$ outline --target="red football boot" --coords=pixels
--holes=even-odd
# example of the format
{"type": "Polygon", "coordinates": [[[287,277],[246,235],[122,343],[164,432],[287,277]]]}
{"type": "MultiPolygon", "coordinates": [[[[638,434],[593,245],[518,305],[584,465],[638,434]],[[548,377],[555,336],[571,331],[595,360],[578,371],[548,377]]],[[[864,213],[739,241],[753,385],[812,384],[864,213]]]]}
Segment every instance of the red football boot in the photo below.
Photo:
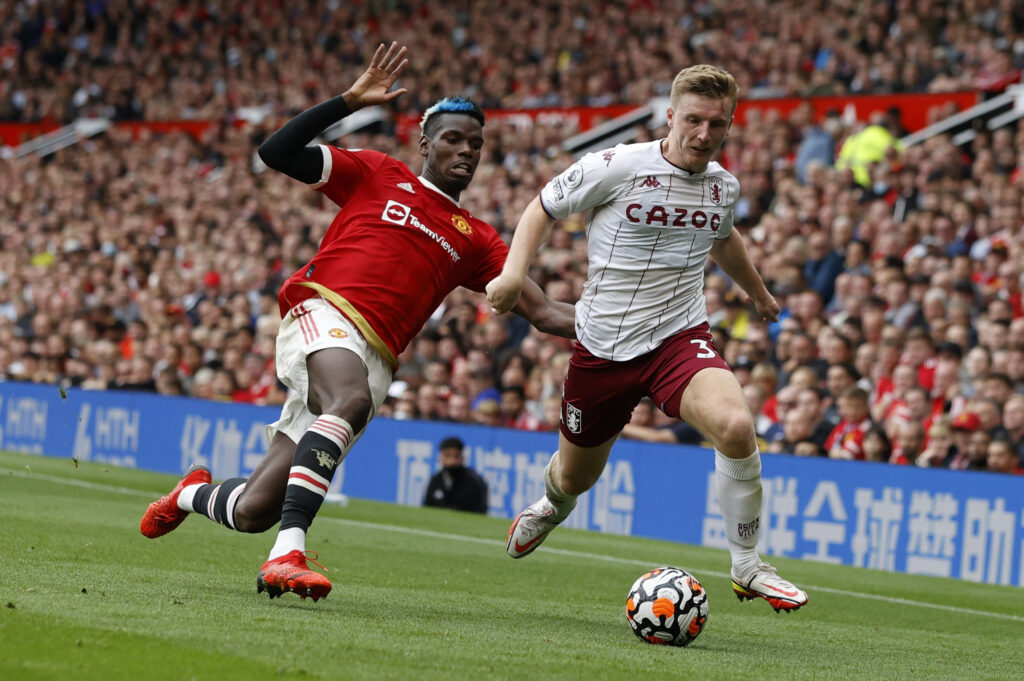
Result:
{"type": "Polygon", "coordinates": [[[177,502],[180,492],[187,486],[197,484],[210,483],[212,479],[209,469],[199,466],[193,466],[169,493],[149,505],[140,522],[140,529],[143,535],[149,538],[156,538],[164,535],[176,529],[190,513],[179,508],[177,502]]]}
{"type": "Polygon", "coordinates": [[[286,592],[296,593],[303,599],[310,597],[315,601],[327,596],[332,588],[330,581],[323,575],[309,569],[307,559],[327,571],[323,565],[317,562],[318,555],[314,552],[303,552],[294,550],[284,555],[265,562],[260,570],[257,581],[257,593],[267,591],[271,599],[277,597],[286,592]]]}

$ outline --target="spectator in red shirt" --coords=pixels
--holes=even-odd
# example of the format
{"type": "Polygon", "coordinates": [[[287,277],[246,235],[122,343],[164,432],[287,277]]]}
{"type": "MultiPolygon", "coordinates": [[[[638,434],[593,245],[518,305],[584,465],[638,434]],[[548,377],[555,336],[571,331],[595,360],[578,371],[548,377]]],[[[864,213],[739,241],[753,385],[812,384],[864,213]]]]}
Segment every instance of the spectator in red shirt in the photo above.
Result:
{"type": "Polygon", "coordinates": [[[920,325],[912,328],[908,331],[904,340],[904,346],[901,358],[902,362],[916,369],[916,380],[918,384],[928,390],[932,388],[936,361],[932,340],[926,329],[920,325]]]}
{"type": "Polygon", "coordinates": [[[825,447],[829,457],[837,459],[849,459],[864,460],[864,454],[862,444],[865,432],[872,424],[869,414],[867,393],[861,388],[849,387],[838,398],[838,408],[841,421],[832,431],[826,441],[825,447]]]}
{"type": "Polygon", "coordinates": [[[872,405],[870,409],[873,420],[884,423],[895,417],[899,420],[906,420],[910,419],[909,410],[905,402],[907,392],[917,386],[916,373],[913,367],[902,363],[893,369],[892,376],[892,390],[881,396],[877,402],[872,405]]]}
{"type": "Polygon", "coordinates": [[[899,465],[906,465],[915,463],[922,450],[925,433],[920,423],[916,421],[904,421],[899,423],[896,429],[895,445],[888,462],[899,465]]]}
{"type": "Polygon", "coordinates": [[[519,385],[509,385],[502,388],[500,404],[503,421],[503,425],[510,428],[533,431],[544,429],[539,419],[526,408],[525,390],[519,385]]]}

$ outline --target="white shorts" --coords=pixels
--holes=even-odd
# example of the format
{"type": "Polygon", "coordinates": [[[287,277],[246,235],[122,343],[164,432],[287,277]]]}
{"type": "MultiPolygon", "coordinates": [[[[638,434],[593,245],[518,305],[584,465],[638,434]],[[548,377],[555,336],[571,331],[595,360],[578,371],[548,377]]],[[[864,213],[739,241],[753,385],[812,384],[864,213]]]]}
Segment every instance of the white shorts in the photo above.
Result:
{"type": "MultiPolygon", "coordinates": [[[[392,380],[392,368],[373,347],[367,343],[357,328],[333,306],[321,297],[314,297],[299,303],[290,310],[280,326],[276,341],[276,364],[277,376],[290,390],[279,419],[265,428],[270,441],[278,431],[297,443],[317,418],[308,408],[308,379],[307,358],[311,353],[327,348],[342,348],[352,351],[361,359],[365,367],[373,405],[367,423],[371,420],[385,399],[392,380]]],[[[361,431],[354,434],[353,443],[362,435],[361,431]]]]}

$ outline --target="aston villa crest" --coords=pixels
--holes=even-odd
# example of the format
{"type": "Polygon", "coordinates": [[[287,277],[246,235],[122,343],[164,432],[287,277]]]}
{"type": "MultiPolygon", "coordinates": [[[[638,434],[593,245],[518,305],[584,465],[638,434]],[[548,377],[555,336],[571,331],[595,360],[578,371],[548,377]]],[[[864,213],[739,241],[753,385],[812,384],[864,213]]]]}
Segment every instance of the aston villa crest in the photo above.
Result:
{"type": "Polygon", "coordinates": [[[566,403],[565,415],[566,421],[566,425],[569,431],[575,434],[580,433],[582,428],[582,414],[580,410],[571,404],[566,403]]]}
{"type": "Polygon", "coordinates": [[[724,201],[724,187],[721,178],[715,177],[710,177],[709,182],[710,198],[712,202],[717,205],[722,205],[724,201]]]}

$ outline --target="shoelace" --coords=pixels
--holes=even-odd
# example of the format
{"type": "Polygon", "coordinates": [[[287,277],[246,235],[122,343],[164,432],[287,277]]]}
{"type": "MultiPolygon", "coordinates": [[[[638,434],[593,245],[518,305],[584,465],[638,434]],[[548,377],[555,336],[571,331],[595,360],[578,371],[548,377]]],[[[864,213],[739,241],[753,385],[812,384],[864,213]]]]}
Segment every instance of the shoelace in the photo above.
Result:
{"type": "Polygon", "coordinates": [[[762,584],[766,584],[775,588],[780,586],[791,589],[799,589],[795,585],[782,578],[777,576],[777,569],[773,566],[766,563],[761,563],[759,567],[762,574],[762,584]]]}
{"type": "Polygon", "coordinates": [[[159,510],[154,513],[154,519],[161,522],[171,522],[178,518],[181,515],[187,515],[188,513],[179,509],[175,506],[170,510],[159,510]]]}
{"type": "Polygon", "coordinates": [[[735,575],[733,578],[738,582],[745,585],[749,585],[756,576],[777,576],[777,571],[775,567],[762,561],[758,563],[758,567],[751,572],[746,578],[741,580],[736,578],[735,575]]]}
{"type": "Polygon", "coordinates": [[[303,552],[303,557],[307,560],[312,562],[326,572],[330,570],[318,561],[318,553],[314,551],[310,551],[306,550],[308,551],[303,552]]]}
{"type": "MultiPolygon", "coordinates": [[[[778,577],[776,568],[769,564],[761,562],[757,571],[753,574],[756,576],[758,575],[762,578],[762,583],[785,583],[785,581],[778,577]]],[[[751,580],[754,579],[752,575],[751,580]]]]}
{"type": "Polygon", "coordinates": [[[541,522],[547,520],[554,515],[554,510],[548,506],[542,513],[530,516],[523,519],[523,525],[524,525],[531,529],[535,529],[541,522]]]}

